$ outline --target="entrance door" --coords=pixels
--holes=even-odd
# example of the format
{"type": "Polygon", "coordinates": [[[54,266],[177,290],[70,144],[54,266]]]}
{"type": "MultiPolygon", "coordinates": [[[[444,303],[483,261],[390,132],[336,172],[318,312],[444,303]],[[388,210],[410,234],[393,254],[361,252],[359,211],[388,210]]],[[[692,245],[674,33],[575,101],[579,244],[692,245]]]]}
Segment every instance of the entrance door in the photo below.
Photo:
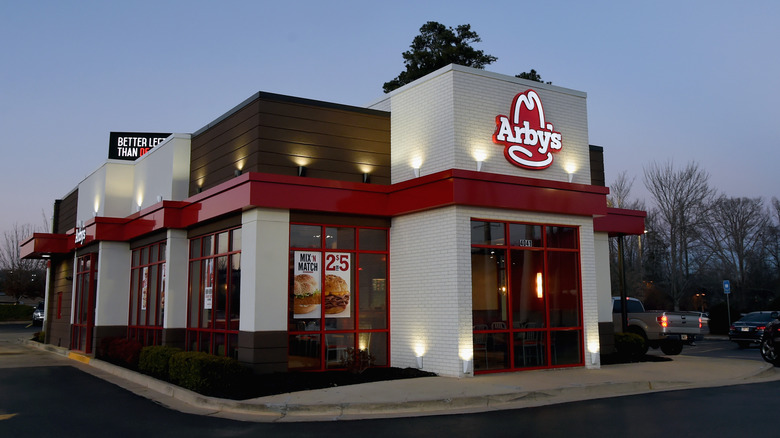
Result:
{"type": "Polygon", "coordinates": [[[77,259],[76,276],[75,282],[74,321],[72,326],[71,349],[84,352],[88,354],[92,352],[93,346],[92,344],[95,316],[97,269],[97,254],[88,254],[77,259]]]}

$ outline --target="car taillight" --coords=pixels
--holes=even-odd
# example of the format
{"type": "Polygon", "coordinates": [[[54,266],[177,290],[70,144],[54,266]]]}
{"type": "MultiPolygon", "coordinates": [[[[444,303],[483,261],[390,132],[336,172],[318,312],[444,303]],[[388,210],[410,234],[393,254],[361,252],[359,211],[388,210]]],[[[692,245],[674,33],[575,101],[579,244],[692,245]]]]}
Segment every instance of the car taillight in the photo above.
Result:
{"type": "Polygon", "coordinates": [[[766,326],[759,326],[755,328],[757,329],[755,330],[760,330],[762,331],[766,329],[766,326]]]}
{"type": "Polygon", "coordinates": [[[702,320],[702,318],[700,317],[698,318],[699,324],[699,328],[701,329],[703,325],[702,320]]]}
{"type": "Polygon", "coordinates": [[[659,324],[660,325],[665,328],[668,327],[668,319],[666,315],[662,315],[664,316],[659,316],[658,315],[657,320],[659,324]]]}

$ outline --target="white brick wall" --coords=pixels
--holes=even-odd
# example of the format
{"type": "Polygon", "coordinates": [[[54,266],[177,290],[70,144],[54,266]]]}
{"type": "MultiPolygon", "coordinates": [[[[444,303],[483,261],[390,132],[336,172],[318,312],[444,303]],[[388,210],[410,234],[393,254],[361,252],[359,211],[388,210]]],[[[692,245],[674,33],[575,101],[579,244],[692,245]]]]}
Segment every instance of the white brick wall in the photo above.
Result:
{"type": "Polygon", "coordinates": [[[415,366],[415,346],[422,343],[425,349],[424,369],[448,376],[463,376],[460,350],[471,347],[472,335],[470,224],[472,218],[577,226],[580,231],[580,243],[585,361],[587,367],[599,367],[599,355],[594,353],[592,361],[588,349],[598,349],[598,307],[595,251],[592,218],[585,217],[452,206],[398,217],[393,220],[391,231],[391,308],[392,364],[399,367],[415,366]]]}
{"type": "Polygon", "coordinates": [[[421,175],[425,175],[450,169],[476,170],[475,154],[480,153],[486,156],[482,170],[486,172],[568,182],[565,166],[572,165],[576,168],[573,183],[590,184],[586,94],[581,92],[470,68],[450,65],[396,91],[371,106],[391,111],[391,170],[393,184],[413,178],[412,163],[416,158],[422,161],[421,175]],[[553,166],[544,170],[526,170],[510,164],[503,155],[503,146],[492,143],[492,136],[496,129],[495,118],[499,115],[510,115],[513,97],[530,88],[536,90],[542,101],[546,118],[563,137],[563,149],[554,156],[553,166]]]}
{"type": "Polygon", "coordinates": [[[456,207],[448,207],[394,218],[390,233],[391,337],[392,341],[391,354],[393,366],[415,366],[415,349],[419,343],[424,349],[424,368],[445,375],[459,375],[460,361],[458,356],[460,323],[459,318],[463,308],[468,307],[470,315],[470,289],[468,302],[463,301],[461,274],[464,253],[456,238],[456,207]]]}

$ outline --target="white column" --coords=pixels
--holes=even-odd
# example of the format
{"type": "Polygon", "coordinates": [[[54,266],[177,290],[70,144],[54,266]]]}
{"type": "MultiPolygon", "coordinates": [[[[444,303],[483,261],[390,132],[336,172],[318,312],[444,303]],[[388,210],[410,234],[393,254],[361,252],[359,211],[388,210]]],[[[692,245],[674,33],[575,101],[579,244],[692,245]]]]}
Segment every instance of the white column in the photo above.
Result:
{"type": "Polygon", "coordinates": [[[189,243],[186,230],[169,229],[167,234],[165,280],[165,306],[163,327],[167,329],[172,328],[185,328],[187,320],[188,267],[189,263],[189,243]]]}
{"type": "Polygon", "coordinates": [[[241,283],[240,297],[241,301],[240,331],[245,332],[272,331],[287,331],[289,234],[289,210],[257,208],[243,212],[242,218],[241,283]]]}
{"type": "Polygon", "coordinates": [[[129,311],[130,277],[131,263],[131,251],[127,242],[114,242],[104,241],[99,243],[96,301],[95,326],[127,326],[129,311]]]}

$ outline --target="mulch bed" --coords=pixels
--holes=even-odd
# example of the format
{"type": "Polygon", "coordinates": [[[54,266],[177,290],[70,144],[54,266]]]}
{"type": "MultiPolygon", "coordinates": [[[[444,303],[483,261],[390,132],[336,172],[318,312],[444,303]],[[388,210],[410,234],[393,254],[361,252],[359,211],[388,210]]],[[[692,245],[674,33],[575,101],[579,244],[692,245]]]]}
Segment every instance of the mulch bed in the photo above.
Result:
{"type": "Polygon", "coordinates": [[[413,368],[377,368],[367,368],[363,373],[354,373],[347,371],[303,372],[294,372],[252,375],[242,382],[239,388],[229,394],[218,394],[222,397],[239,400],[299,391],[320,389],[372,382],[435,376],[437,374],[413,368]]]}

